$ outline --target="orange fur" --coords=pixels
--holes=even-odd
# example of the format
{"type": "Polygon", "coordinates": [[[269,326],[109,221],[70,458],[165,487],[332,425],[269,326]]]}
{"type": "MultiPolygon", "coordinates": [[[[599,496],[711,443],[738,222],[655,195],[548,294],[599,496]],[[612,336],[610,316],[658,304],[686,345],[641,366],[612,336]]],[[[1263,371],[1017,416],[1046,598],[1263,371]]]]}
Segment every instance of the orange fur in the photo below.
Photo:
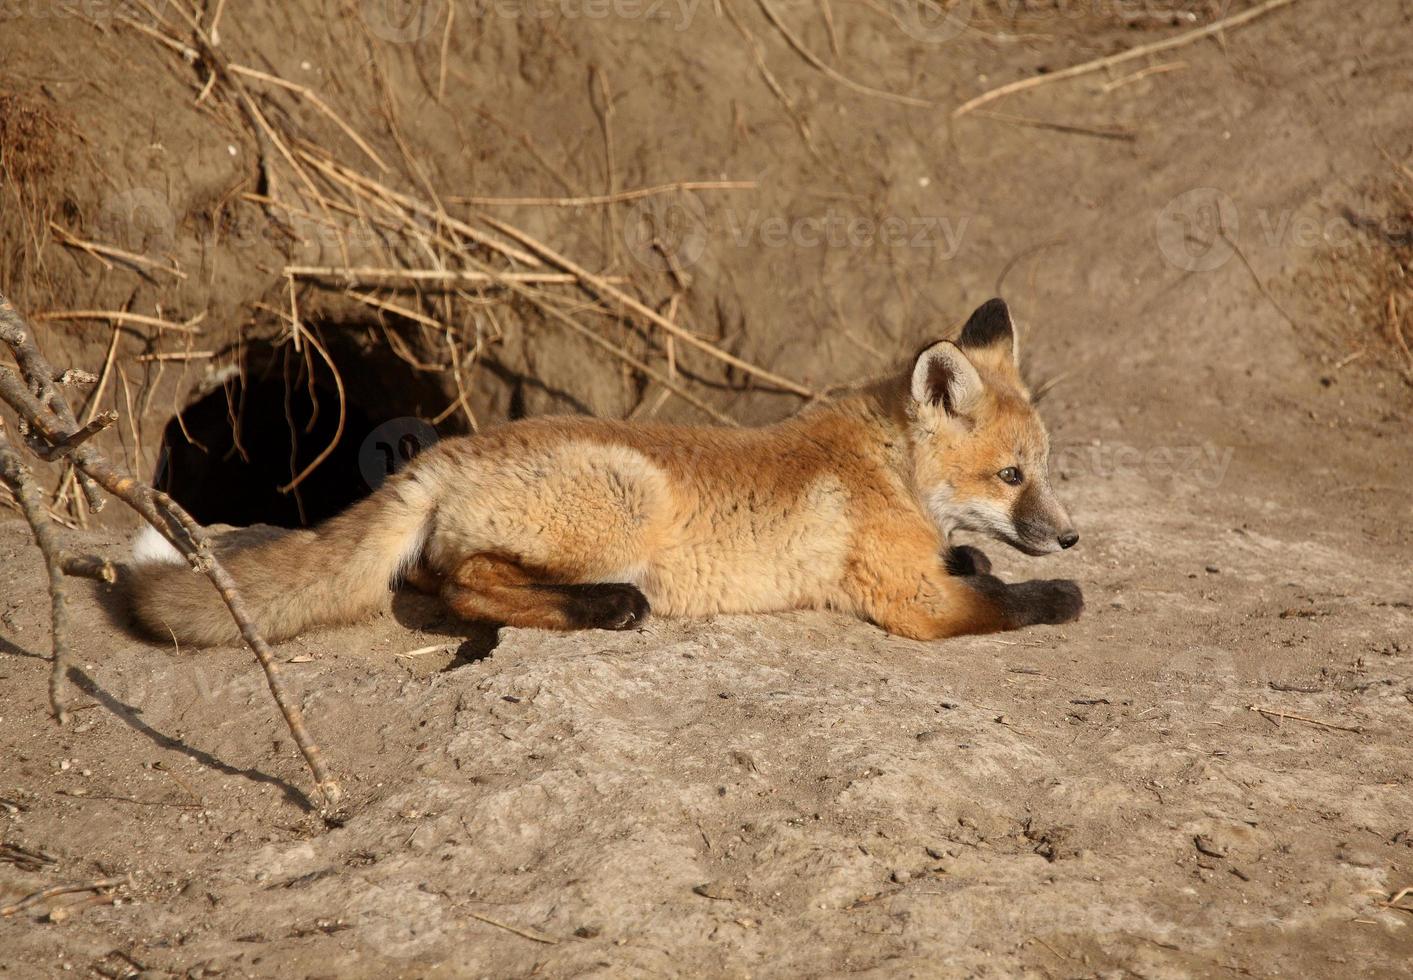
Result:
{"type": "MultiPolygon", "coordinates": [[[[629,626],[647,613],[686,615],[828,607],[849,611],[903,636],[927,639],[1074,619],[1082,605],[1077,586],[1064,582],[1002,583],[988,575],[948,576],[940,558],[956,528],[980,529],[1033,553],[1056,550],[1074,537],[1044,473],[1049,440],[1014,367],[1014,337],[1004,305],[995,300],[974,314],[959,342],[932,344],[907,370],[774,425],[742,430],[563,418],[527,420],[435,446],[368,499],[314,531],[298,531],[225,558],[264,628],[276,640],[316,624],[348,621],[385,606],[397,576],[415,566],[418,587],[438,590],[450,609],[465,618],[555,629],[629,626]],[[1026,475],[1016,487],[997,476],[1009,467],[1026,475]]],[[[205,583],[179,567],[145,565],[137,568],[132,602],[139,622],[154,634],[202,644],[236,639],[218,599],[205,583]]]]}

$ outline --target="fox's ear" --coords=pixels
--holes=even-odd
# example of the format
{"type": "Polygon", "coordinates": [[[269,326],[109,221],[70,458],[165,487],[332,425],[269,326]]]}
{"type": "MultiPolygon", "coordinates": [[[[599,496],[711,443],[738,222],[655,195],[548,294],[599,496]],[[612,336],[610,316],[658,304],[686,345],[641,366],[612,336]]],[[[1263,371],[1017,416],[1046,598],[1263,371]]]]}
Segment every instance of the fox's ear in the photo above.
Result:
{"type": "Polygon", "coordinates": [[[911,378],[911,390],[914,401],[920,405],[942,409],[948,416],[965,416],[975,407],[983,392],[983,385],[976,369],[957,345],[949,341],[940,341],[923,350],[915,363],[911,378]]]}
{"type": "Polygon", "coordinates": [[[970,353],[994,360],[999,365],[1008,361],[1013,365],[1018,364],[1018,351],[1016,333],[1010,312],[1005,301],[999,298],[993,298],[980,306],[968,319],[958,340],[959,346],[970,353]]]}

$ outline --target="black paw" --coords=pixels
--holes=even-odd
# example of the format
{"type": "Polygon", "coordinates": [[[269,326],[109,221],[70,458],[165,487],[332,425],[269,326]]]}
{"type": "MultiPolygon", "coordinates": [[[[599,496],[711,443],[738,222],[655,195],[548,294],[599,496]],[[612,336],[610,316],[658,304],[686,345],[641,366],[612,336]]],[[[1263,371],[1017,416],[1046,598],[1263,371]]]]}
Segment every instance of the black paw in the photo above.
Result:
{"type": "Polygon", "coordinates": [[[950,576],[973,576],[990,574],[992,566],[988,557],[981,551],[974,547],[962,545],[949,547],[943,557],[945,568],[950,576]]]}
{"type": "Polygon", "coordinates": [[[1009,586],[1007,599],[1015,611],[1020,625],[1055,625],[1073,622],[1079,618],[1084,608],[1083,596],[1079,584],[1069,580],[1039,580],[1009,586]]]}
{"type": "Polygon", "coordinates": [[[568,601],[568,615],[576,627],[615,630],[624,630],[634,627],[647,618],[651,609],[647,598],[638,588],[630,584],[604,583],[604,584],[560,586],[568,601]]]}

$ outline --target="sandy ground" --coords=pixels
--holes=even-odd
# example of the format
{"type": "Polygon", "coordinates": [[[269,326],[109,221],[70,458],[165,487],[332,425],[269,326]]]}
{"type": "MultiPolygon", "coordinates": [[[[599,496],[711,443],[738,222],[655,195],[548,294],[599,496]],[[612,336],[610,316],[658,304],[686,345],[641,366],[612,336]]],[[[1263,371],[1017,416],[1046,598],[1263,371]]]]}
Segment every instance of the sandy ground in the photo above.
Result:
{"type": "MultiPolygon", "coordinates": [[[[45,903],[0,921],[0,970],[15,976],[663,976],[1405,976],[1413,953],[1413,916],[1386,903],[1413,882],[1413,446],[1409,395],[1379,322],[1354,296],[1315,289],[1339,263],[1387,259],[1350,224],[1351,212],[1377,214],[1413,140],[1407,76],[1413,5],[1304,0],[1253,25],[1158,60],[1178,67],[1103,90],[1124,73],[1050,86],[992,107],[1004,114],[1131,133],[1118,139],[894,105],[832,83],[785,47],[756,9],[739,9],[815,140],[815,153],[758,75],[748,42],[705,6],[683,32],[605,19],[458,20],[451,91],[482,91],[569,161],[600,151],[583,69],[602,64],[614,77],[622,187],[702,173],[760,178],[758,197],[707,205],[688,308],[741,330],[740,352],[822,384],[873,372],[1001,287],[1018,311],[1037,377],[1064,375],[1046,400],[1059,487],[1084,537],[1077,550],[1040,561],[986,546],[1006,577],[1075,577],[1086,589],[1088,614],[1076,625],[923,645],[826,613],[663,621],[629,634],[467,631],[411,596],[390,617],[282,644],[287,674],[349,795],[345,818],[331,826],[308,807],[309,783],[247,651],[179,652],[133,639],[103,588],[76,583],[76,723],[59,731],[46,718],[48,606],[37,556],[21,523],[0,522],[0,838],[55,858],[39,867],[0,864],[0,904],[49,886],[131,874],[120,901],[47,920],[45,903]],[[805,241],[788,229],[831,210],[922,222],[933,236],[921,248],[805,241]],[[1203,222],[1213,209],[1227,219],[1225,240],[1203,222]],[[784,220],[783,245],[758,222],[784,220]]],[[[159,109],[191,102],[158,55],[104,58],[138,39],[23,15],[6,28],[5,83],[31,82],[80,119],[108,172],[169,179],[181,201],[226,152],[194,153],[212,122],[159,109]],[[143,126],[98,125],[103,98],[132,110],[143,126]],[[76,81],[71,38],[93,53],[96,81],[76,81]],[[103,84],[122,63],[151,85],[103,84]]],[[[1021,39],[983,32],[940,43],[901,37],[866,9],[835,6],[845,69],[872,84],[954,103],[988,86],[1165,35],[1036,14],[1021,39]]],[[[498,195],[540,190],[513,140],[443,125],[448,109],[429,103],[402,111],[437,178],[498,195]]],[[[527,410],[628,411],[617,388],[586,378],[580,349],[541,346],[535,370],[564,379],[525,394],[527,410]]],[[[185,303],[242,309],[264,274],[258,247],[166,288],[185,303]]],[[[312,19],[292,13],[226,33],[285,63],[335,58],[312,19]]],[[[73,273],[48,300],[76,307],[159,286],[73,273]]],[[[436,86],[437,32],[396,48],[385,68],[436,86]]],[[[130,532],[115,518],[75,546],[121,557],[130,532]]],[[[50,336],[50,348],[101,362],[108,334],[50,336]]],[[[747,420],[782,414],[786,398],[742,392],[729,405],[747,420]]],[[[814,51],[831,50],[822,18],[780,5],[814,51]]],[[[571,218],[534,214],[543,235],[573,235],[571,218]]],[[[152,456],[126,439],[109,451],[147,466],[152,456]]],[[[600,222],[579,218],[583,249],[600,242],[600,222]]]]}

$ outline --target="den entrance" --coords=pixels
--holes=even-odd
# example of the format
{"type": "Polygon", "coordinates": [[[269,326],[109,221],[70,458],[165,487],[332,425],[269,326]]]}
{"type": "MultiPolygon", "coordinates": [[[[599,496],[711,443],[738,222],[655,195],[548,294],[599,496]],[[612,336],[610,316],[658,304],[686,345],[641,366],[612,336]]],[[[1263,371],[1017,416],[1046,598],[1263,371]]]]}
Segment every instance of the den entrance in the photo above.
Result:
{"type": "Polygon", "coordinates": [[[438,437],[425,419],[439,413],[447,398],[437,381],[394,355],[385,347],[359,344],[357,330],[323,330],[324,340],[338,373],[311,350],[295,351],[292,343],[250,345],[239,366],[226,369],[165,426],[162,451],[154,481],[203,523],[245,526],[261,523],[290,528],[310,527],[338,513],[368,493],[438,437]]]}

